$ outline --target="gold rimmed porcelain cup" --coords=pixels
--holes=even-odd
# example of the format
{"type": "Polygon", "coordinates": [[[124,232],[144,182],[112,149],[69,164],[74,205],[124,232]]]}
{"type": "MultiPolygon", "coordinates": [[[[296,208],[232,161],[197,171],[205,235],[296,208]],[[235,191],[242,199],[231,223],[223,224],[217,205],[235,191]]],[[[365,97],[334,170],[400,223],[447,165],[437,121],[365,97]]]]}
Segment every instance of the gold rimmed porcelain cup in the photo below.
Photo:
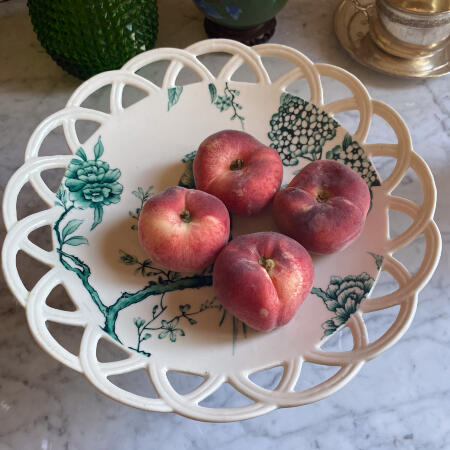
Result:
{"type": "Polygon", "coordinates": [[[444,49],[449,40],[450,30],[450,0],[376,0],[376,12],[371,15],[370,32],[375,43],[386,52],[402,58],[411,58],[426,57],[444,49]]]}

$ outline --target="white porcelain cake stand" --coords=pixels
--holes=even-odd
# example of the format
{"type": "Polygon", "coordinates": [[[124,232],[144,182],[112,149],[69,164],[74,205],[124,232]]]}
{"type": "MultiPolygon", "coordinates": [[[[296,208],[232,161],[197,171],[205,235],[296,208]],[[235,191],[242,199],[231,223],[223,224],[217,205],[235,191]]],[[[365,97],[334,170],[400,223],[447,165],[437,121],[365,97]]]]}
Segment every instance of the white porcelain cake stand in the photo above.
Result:
{"type": "MultiPolygon", "coordinates": [[[[3,246],[2,265],[7,283],[25,309],[31,332],[43,349],[60,362],[84,374],[98,390],[122,403],[149,411],[173,412],[204,421],[233,421],[254,417],[278,408],[297,406],[320,400],[341,388],[358,372],[364,363],[390,347],[403,335],[414,317],[418,294],[434,272],[440,253],[440,235],[432,219],[437,194],[429,168],[412,149],[410,135],[402,119],[389,106],[371,99],[363,85],[351,74],[333,65],[315,64],[297,50],[279,45],[261,45],[250,48],[229,40],[206,40],[184,50],[165,48],[149,51],[132,59],[120,70],[100,74],[80,85],[63,109],[43,121],[30,138],[25,155],[25,164],[14,174],[5,190],[3,212],[8,232],[3,246]],[[284,184],[307,162],[323,158],[342,160],[365,179],[372,193],[372,206],[363,235],[344,252],[315,259],[316,277],[313,290],[291,323],[271,333],[258,333],[248,329],[223,309],[214,297],[209,271],[193,275],[179,274],[154,267],[140,249],[136,237],[136,219],[146,198],[173,183],[193,188],[192,161],[197,144],[210,133],[226,128],[244,129],[278,151],[285,166],[284,184]],[[109,377],[145,368],[159,398],[149,398],[129,392],[113,383],[109,377]],[[400,305],[395,321],[382,336],[370,343],[362,315],[400,305]],[[24,287],[15,258],[20,250],[48,266],[49,270],[30,291],[24,287]],[[47,329],[48,321],[84,328],[79,354],[70,353],[47,329]],[[421,235],[425,237],[426,249],[420,267],[413,275],[392,254],[421,235]],[[295,390],[304,362],[340,368],[331,378],[305,390],[295,390]],[[216,391],[226,382],[248,398],[248,406],[210,408],[201,403],[216,391]],[[49,208],[18,220],[16,204],[20,189],[29,182],[49,208]],[[424,202],[420,205],[391,194],[409,168],[413,170],[422,184],[424,202]],[[385,120],[397,137],[397,144],[364,144],[374,114],[385,120]],[[72,156],[41,156],[40,149],[45,137],[61,126],[72,156]],[[166,375],[170,370],[202,376],[204,381],[190,392],[182,394],[174,389],[166,375]],[[397,291],[381,297],[366,299],[380,270],[389,272],[398,283],[397,291]],[[321,77],[329,77],[346,86],[353,95],[324,105],[321,77]],[[128,357],[119,361],[99,362],[96,348],[103,337],[125,350],[128,357]],[[388,209],[398,210],[412,218],[412,224],[396,238],[389,238],[388,209]],[[138,73],[141,68],[161,60],[170,60],[161,88],[138,73]],[[68,311],[49,306],[45,300],[57,285],[63,285],[77,309],[68,311]],[[81,106],[96,90],[111,85],[109,113],[81,106]],[[335,352],[321,349],[326,341],[346,328],[352,332],[353,349],[335,352]],[[262,57],[277,57],[290,61],[295,67],[275,80],[269,78],[262,57]],[[275,389],[259,386],[252,378],[255,373],[279,366],[284,372],[275,389]],[[218,51],[232,55],[216,77],[197,58],[218,51]],[[397,161],[391,175],[381,182],[368,156],[394,157],[397,161]],[[53,249],[48,252],[29,241],[31,231],[51,225],[53,249]],[[352,136],[332,117],[339,112],[358,110],[360,123],[352,136]],[[41,177],[42,172],[57,168],[68,168],[57,193],[50,190],[41,177]],[[101,125],[82,146],[75,126],[80,119],[101,125]],[[145,98],[126,108],[122,104],[124,89],[128,85],[143,91],[145,98]],[[290,85],[301,78],[307,81],[310,93],[308,101],[289,94],[290,85]],[[183,67],[192,70],[201,80],[182,87],[175,83],[183,67]],[[234,73],[244,64],[250,67],[257,81],[250,83],[233,80],[234,73]]],[[[255,219],[233,218],[233,234],[274,229],[269,210],[255,219]]]]}

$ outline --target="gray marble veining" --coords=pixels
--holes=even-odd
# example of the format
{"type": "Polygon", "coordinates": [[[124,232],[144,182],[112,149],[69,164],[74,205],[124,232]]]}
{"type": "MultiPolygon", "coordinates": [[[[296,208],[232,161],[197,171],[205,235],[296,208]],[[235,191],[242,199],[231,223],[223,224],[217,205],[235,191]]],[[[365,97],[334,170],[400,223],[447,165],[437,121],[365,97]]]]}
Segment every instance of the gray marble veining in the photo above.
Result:
{"type": "MultiPolygon", "coordinates": [[[[332,16],[338,0],[291,0],[278,17],[278,27],[272,41],[298,48],[314,61],[336,64],[354,73],[366,86],[372,96],[393,106],[403,117],[411,132],[415,150],[427,161],[435,177],[438,193],[436,220],[443,236],[443,255],[435,275],[421,294],[417,314],[411,327],[399,343],[365,366],[355,380],[330,398],[304,407],[278,410],[262,417],[238,423],[222,424],[199,423],[173,414],[146,413],[119,404],[97,392],[84,377],[53,360],[38,347],[29,333],[24,312],[1,279],[0,289],[0,450],[119,449],[238,449],[242,448],[275,449],[450,449],[450,335],[448,329],[450,310],[450,78],[415,81],[401,80],[375,73],[355,63],[340,47],[333,33],[332,16]]],[[[25,0],[0,3],[0,187],[2,191],[8,179],[22,163],[25,146],[31,133],[40,121],[63,106],[80,81],[62,72],[38,44],[27,15],[25,0]]],[[[184,47],[205,37],[200,13],[190,1],[163,0],[160,4],[160,33],[157,46],[184,47]]],[[[370,336],[376,337],[382,334],[396,316],[392,310],[371,314],[367,322],[370,336]]],[[[424,249],[424,238],[418,238],[412,245],[398,253],[398,258],[416,270],[424,249]]],[[[420,203],[422,195],[419,181],[410,173],[394,192],[420,203]]],[[[40,209],[41,204],[30,190],[24,190],[19,207],[20,218],[40,209]]],[[[375,120],[367,142],[392,139],[381,120],[375,120]]],[[[40,266],[31,262],[25,283],[31,287],[44,271],[40,266]]],[[[79,337],[77,329],[55,330],[72,347],[79,337]]],[[[392,215],[394,233],[401,232],[408,223],[401,215],[392,215]]],[[[389,277],[383,277],[378,284],[379,293],[391,291],[394,285],[389,277]]],[[[134,390],[145,393],[150,389],[142,378],[136,377],[132,382],[134,390]]],[[[48,141],[48,153],[59,153],[62,149],[56,136],[48,141]]],[[[381,162],[381,173],[389,173],[393,165],[387,160],[381,162]]],[[[48,234],[34,237],[42,245],[49,245],[48,234]]],[[[350,126],[356,116],[344,116],[340,119],[350,126]]],[[[314,379],[321,373],[312,370],[304,375],[314,379]]],[[[334,90],[333,98],[345,95],[344,90],[334,90]]],[[[0,240],[4,240],[5,230],[3,222],[0,226],[0,240]]],[[[153,75],[160,78],[163,69],[156,67],[153,75]]],[[[225,401],[224,394],[216,398],[217,405],[225,401]]],[[[275,375],[267,374],[268,385],[275,375]]],[[[345,338],[336,345],[345,347],[345,338]]],[[[221,61],[209,59],[211,66],[221,61]]]]}

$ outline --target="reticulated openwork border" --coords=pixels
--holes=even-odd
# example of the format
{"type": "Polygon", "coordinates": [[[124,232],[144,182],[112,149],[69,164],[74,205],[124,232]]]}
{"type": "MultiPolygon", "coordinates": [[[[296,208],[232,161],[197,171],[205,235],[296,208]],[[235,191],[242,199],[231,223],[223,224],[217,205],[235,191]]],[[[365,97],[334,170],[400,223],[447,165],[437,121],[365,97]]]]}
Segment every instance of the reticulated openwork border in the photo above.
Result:
{"type": "Polygon", "coordinates": [[[400,116],[386,104],[371,99],[361,82],[344,70],[328,64],[314,64],[297,50],[277,44],[265,44],[250,48],[230,40],[207,40],[195,44],[184,50],[162,48],[143,53],[132,59],[120,70],[100,74],[83,83],[74,93],[64,109],[44,120],[31,136],[25,153],[25,163],[12,177],[5,191],[3,207],[4,220],[8,231],[2,251],[2,264],[7,283],[26,310],[28,322],[33,335],[43,349],[60,362],[84,374],[101,392],[125,404],[150,411],[175,412],[197,420],[214,421],[234,421],[254,417],[280,407],[296,406],[314,402],[330,395],[351,380],[366,361],[378,355],[396,342],[409,327],[416,309],[418,293],[430,278],[438,262],[441,246],[439,232],[433,220],[436,198],[436,191],[430,170],[420,157],[413,151],[409,131],[400,116]],[[46,300],[53,288],[61,284],[70,292],[70,282],[59,265],[55,253],[46,251],[31,242],[28,237],[33,230],[53,224],[58,214],[53,206],[55,195],[47,186],[40,175],[44,170],[68,167],[72,156],[39,156],[39,150],[46,136],[56,128],[62,126],[68,146],[73,153],[81,146],[75,127],[76,120],[89,120],[101,125],[123,110],[122,99],[125,86],[129,85],[142,90],[148,95],[173,87],[180,72],[184,67],[190,68],[204,81],[229,80],[244,63],[251,68],[259,84],[276,84],[282,91],[298,79],[305,79],[309,86],[311,102],[322,107],[331,115],[346,111],[357,110],[360,116],[354,139],[363,144],[367,153],[372,156],[388,156],[396,159],[395,167],[389,177],[382,182],[382,188],[386,196],[386,206],[410,216],[413,222],[402,234],[386,241],[382,270],[389,272],[398,284],[398,289],[390,294],[366,301],[347,323],[353,338],[352,351],[330,352],[317,348],[305,355],[288,361],[275,361],[268,367],[259,367],[230,376],[218,373],[201,374],[205,381],[190,393],[181,396],[168,381],[167,373],[170,369],[130,351],[128,359],[107,363],[100,363],[95,355],[100,338],[110,339],[97,327],[96,310],[88,305],[76,303],[77,309],[72,312],[60,310],[47,305],[46,300]],[[108,380],[109,376],[131,372],[140,369],[146,369],[160,398],[146,398],[123,390],[108,380]],[[198,404],[218,390],[226,382],[253,401],[252,405],[236,408],[207,408],[198,404]],[[16,266],[16,256],[20,249],[51,268],[30,291],[25,288],[16,266]],[[84,327],[79,356],[72,354],[57,342],[47,329],[46,321],[84,327]],[[317,364],[341,367],[339,371],[329,379],[311,388],[298,392],[294,392],[304,361],[317,364]],[[388,308],[400,305],[397,317],[389,329],[374,342],[369,342],[363,314],[388,308]],[[50,208],[18,221],[16,206],[19,193],[25,183],[29,183],[50,208]],[[419,269],[413,274],[393,256],[394,252],[407,245],[420,235],[425,237],[426,249],[419,269]],[[391,194],[408,169],[412,169],[420,180],[424,194],[421,206],[391,194]],[[378,115],[391,127],[397,138],[397,144],[365,144],[373,115],[378,115]],[[321,77],[330,77],[344,84],[352,93],[351,97],[324,104],[321,77]],[[276,366],[283,366],[283,376],[275,390],[265,389],[249,379],[250,374],[276,366]],[[111,84],[109,113],[82,107],[83,102],[98,89],[111,84]],[[160,87],[136,73],[142,67],[161,60],[171,60],[160,87]],[[288,60],[296,66],[272,82],[263,64],[262,57],[276,57],[288,60]],[[198,56],[222,51],[232,55],[216,77],[199,61],[198,56]]]}

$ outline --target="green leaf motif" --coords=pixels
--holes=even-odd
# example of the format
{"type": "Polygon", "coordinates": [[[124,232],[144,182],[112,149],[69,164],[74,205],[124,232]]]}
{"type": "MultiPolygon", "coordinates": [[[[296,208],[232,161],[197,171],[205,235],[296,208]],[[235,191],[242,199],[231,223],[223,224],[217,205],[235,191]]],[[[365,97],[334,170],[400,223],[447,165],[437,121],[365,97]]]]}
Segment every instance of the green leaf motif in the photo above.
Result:
{"type": "Polygon", "coordinates": [[[371,252],[368,252],[374,259],[377,269],[380,270],[385,256],[371,252]]]}
{"type": "Polygon", "coordinates": [[[285,105],[289,103],[292,96],[292,95],[286,92],[285,92],[281,94],[280,99],[280,103],[281,105],[285,105]]]}
{"type": "Polygon", "coordinates": [[[94,147],[94,154],[96,162],[104,153],[104,149],[103,145],[101,141],[101,137],[99,135],[98,140],[94,147]]]}
{"type": "Polygon", "coordinates": [[[143,337],[142,340],[146,340],[150,338],[151,336],[151,334],[150,333],[146,333],[143,337]]]}
{"type": "Polygon", "coordinates": [[[154,187],[153,184],[151,187],[150,185],[146,191],[144,191],[142,187],[138,187],[137,190],[133,190],[132,193],[133,195],[141,201],[141,205],[152,196],[151,190],[152,191],[154,187]]]}
{"type": "Polygon", "coordinates": [[[221,327],[225,319],[226,315],[226,311],[227,310],[223,309],[223,312],[218,326],[221,327]]]}
{"type": "Polygon", "coordinates": [[[120,260],[123,264],[129,265],[133,265],[139,262],[138,261],[138,260],[132,255],[120,249],[119,248],[120,260]]]}
{"type": "Polygon", "coordinates": [[[211,103],[214,103],[216,99],[217,95],[217,90],[214,84],[212,83],[211,82],[208,86],[211,100],[211,103]]]}
{"type": "Polygon", "coordinates": [[[197,152],[197,150],[195,150],[187,154],[182,158],[182,162],[185,163],[192,161],[193,161],[197,152]]]}
{"type": "Polygon", "coordinates": [[[87,157],[85,152],[83,148],[81,147],[76,151],[76,155],[80,157],[82,160],[87,161],[87,157]]]}
{"type": "Polygon", "coordinates": [[[327,294],[320,288],[317,288],[313,287],[311,291],[311,293],[318,296],[325,302],[328,300],[327,294]]]}
{"type": "Polygon", "coordinates": [[[182,305],[179,305],[179,308],[180,312],[184,312],[189,310],[191,308],[190,304],[186,304],[182,305]]]}
{"type": "Polygon", "coordinates": [[[183,90],[183,86],[174,86],[176,87],[168,88],[168,110],[178,102],[180,97],[183,90]]]}
{"type": "Polygon", "coordinates": [[[69,235],[75,232],[83,222],[83,220],[76,219],[72,219],[66,224],[61,233],[62,242],[66,240],[64,239],[69,235]]]}
{"type": "Polygon", "coordinates": [[[81,236],[72,236],[74,237],[70,237],[66,242],[65,240],[64,244],[73,246],[77,246],[81,245],[88,244],[88,240],[85,237],[81,236]]]}
{"type": "Polygon", "coordinates": [[[169,331],[165,329],[163,331],[158,334],[158,339],[163,339],[168,335],[169,331]]]}
{"type": "Polygon", "coordinates": [[[62,195],[63,195],[65,190],[63,186],[61,185],[60,185],[57,192],[56,193],[56,197],[60,200],[62,200],[62,195]]]}
{"type": "Polygon", "coordinates": [[[352,137],[347,133],[344,138],[342,144],[343,149],[346,150],[352,143],[352,137]]]}
{"type": "Polygon", "coordinates": [[[101,223],[103,216],[103,207],[100,205],[99,205],[94,208],[94,221],[91,227],[91,230],[93,230],[97,225],[101,223]]]}
{"type": "Polygon", "coordinates": [[[139,317],[134,319],[133,320],[133,321],[136,327],[139,328],[145,324],[145,320],[139,317]]]}
{"type": "Polygon", "coordinates": [[[63,187],[65,186],[61,185],[58,190],[56,194],[56,196],[60,201],[61,206],[65,207],[65,205],[67,201],[67,190],[63,187]]]}
{"type": "MultiPolygon", "coordinates": [[[[153,193],[152,194],[153,186],[149,186],[147,190],[145,192],[142,187],[138,187],[137,190],[133,190],[132,193],[136,198],[140,200],[140,206],[133,211],[130,210],[128,213],[131,218],[137,221],[139,218],[140,213],[145,203],[148,199],[152,197],[153,193]]],[[[129,227],[133,230],[137,230],[137,228],[136,224],[133,224],[129,227]]]]}

